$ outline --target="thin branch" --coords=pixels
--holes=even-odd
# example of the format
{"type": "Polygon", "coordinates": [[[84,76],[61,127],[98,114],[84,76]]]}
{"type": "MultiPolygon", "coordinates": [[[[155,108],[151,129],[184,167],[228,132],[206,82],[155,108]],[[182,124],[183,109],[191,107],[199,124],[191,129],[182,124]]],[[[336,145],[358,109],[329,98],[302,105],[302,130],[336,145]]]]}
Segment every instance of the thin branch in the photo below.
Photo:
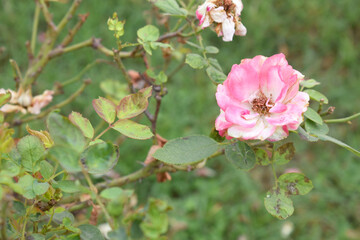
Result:
{"type": "Polygon", "coordinates": [[[81,15],[79,15],[79,20],[75,26],[70,30],[69,31],[68,35],[64,38],[60,45],[64,47],[71,43],[73,39],[76,34],[80,29],[85,22],[87,18],[89,15],[89,13],[81,15]]]}
{"type": "Polygon", "coordinates": [[[118,51],[114,49],[113,51],[114,53],[114,58],[126,80],[128,83],[129,89],[130,89],[132,93],[133,91],[133,90],[131,78],[128,73],[122,61],[121,56],[117,53],[119,53],[118,51]]]}
{"type": "Polygon", "coordinates": [[[35,6],[36,4],[35,10],[33,22],[32,34],[31,39],[31,52],[34,53],[35,51],[36,43],[38,28],[40,12],[40,6],[38,2],[36,0],[35,2],[35,6]]]}
{"type": "Polygon", "coordinates": [[[45,2],[45,0],[39,0],[41,8],[42,11],[44,16],[47,23],[51,28],[53,31],[57,32],[57,28],[52,19],[51,13],[49,11],[45,2]]]}
{"type": "Polygon", "coordinates": [[[11,59],[9,61],[12,67],[13,71],[14,78],[15,82],[19,83],[18,82],[20,81],[21,82],[23,78],[22,79],[22,75],[18,65],[15,60],[11,59]]]}
{"type": "MultiPolygon", "coordinates": [[[[118,178],[113,180],[109,182],[102,182],[95,185],[96,189],[100,192],[106,188],[113,187],[120,187],[129,183],[137,181],[158,173],[169,172],[175,172],[179,170],[183,171],[187,171],[192,170],[197,168],[190,168],[187,166],[182,167],[180,166],[176,166],[166,165],[159,161],[155,161],[138,170],[137,171],[123,177],[118,178]]],[[[59,203],[60,204],[72,203],[78,201],[80,198],[81,194],[74,194],[76,195],[69,196],[62,199],[59,203]]],[[[211,159],[224,154],[224,151],[218,151],[206,159],[211,159]]]]}
{"type": "Polygon", "coordinates": [[[68,11],[65,15],[60,22],[57,27],[59,33],[62,29],[63,29],[72,17],[76,11],[79,6],[81,2],[81,0],[74,0],[71,6],[68,11]]]}
{"type": "Polygon", "coordinates": [[[360,113],[357,113],[348,117],[336,119],[329,119],[323,121],[326,123],[339,123],[351,121],[351,120],[356,118],[360,116],[360,113]]]}
{"type": "Polygon", "coordinates": [[[152,124],[152,131],[155,137],[156,137],[156,129],[158,116],[160,109],[162,97],[160,95],[156,95],[155,97],[156,101],[156,108],[153,118],[152,122],[151,120],[150,120],[152,124]]]}

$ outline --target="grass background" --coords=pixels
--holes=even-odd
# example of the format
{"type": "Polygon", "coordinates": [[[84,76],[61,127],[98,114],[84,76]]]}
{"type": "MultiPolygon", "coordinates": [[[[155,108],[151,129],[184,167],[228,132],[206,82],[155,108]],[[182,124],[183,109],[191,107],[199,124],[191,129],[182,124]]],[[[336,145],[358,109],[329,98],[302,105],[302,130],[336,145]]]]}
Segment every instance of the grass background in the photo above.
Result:
{"type": "MultiPolygon", "coordinates": [[[[180,240],[189,239],[204,240],[233,239],[281,239],[281,230],[285,224],[292,223],[295,231],[287,239],[360,239],[360,159],[334,145],[326,143],[302,143],[296,137],[297,154],[294,160],[285,167],[298,167],[313,181],[315,188],[310,194],[298,198],[294,197],[295,214],[286,221],[279,221],[268,214],[263,205],[263,198],[273,182],[268,167],[257,168],[249,172],[243,172],[235,169],[222,157],[210,161],[207,166],[217,172],[214,178],[201,178],[192,173],[175,173],[171,182],[157,184],[154,177],[128,187],[135,187],[141,203],[151,196],[166,200],[175,208],[169,213],[173,227],[184,229],[171,235],[171,239],[180,240]]],[[[247,37],[236,37],[232,43],[224,43],[209,29],[204,31],[205,44],[219,47],[220,52],[216,57],[227,74],[233,64],[239,63],[241,59],[261,54],[267,56],[280,52],[285,53],[290,64],[309,78],[313,78],[323,83],[315,89],[327,94],[331,105],[337,107],[333,117],[347,116],[359,111],[360,49],[360,26],[359,22],[360,10],[358,0],[316,0],[308,1],[244,0],[243,23],[248,29],[247,37]]],[[[169,94],[164,98],[158,124],[158,132],[167,139],[193,134],[208,134],[219,111],[214,97],[215,89],[202,71],[195,71],[186,65],[167,85],[169,94]]],[[[0,88],[14,87],[9,58],[15,59],[23,70],[28,65],[24,43],[30,38],[34,5],[31,1],[20,1],[0,0],[0,47],[4,46],[6,50],[0,57],[0,88]]],[[[95,1],[83,1],[78,13],[90,12],[90,17],[73,42],[78,42],[93,36],[102,38],[104,44],[110,48],[116,46],[111,32],[107,31],[106,20],[116,10],[120,19],[126,19],[124,40],[136,42],[136,30],[149,22],[149,14],[150,4],[144,0],[119,0],[95,1]]],[[[51,88],[53,83],[65,81],[75,75],[90,62],[102,55],[90,49],[83,49],[78,52],[65,55],[52,61],[44,70],[34,88],[35,94],[51,88]]],[[[95,124],[100,121],[91,107],[91,99],[104,95],[99,88],[100,82],[109,79],[125,82],[119,71],[109,66],[100,65],[86,74],[93,82],[78,99],[62,110],[65,115],[72,110],[81,112],[95,124]]],[[[139,161],[143,160],[152,141],[127,140],[120,146],[121,156],[116,169],[122,174],[126,174],[140,167],[139,161]]],[[[360,131],[359,120],[354,120],[351,125],[343,124],[331,127],[330,135],[338,138],[359,149],[360,145],[360,131]]],[[[54,18],[57,22],[66,10],[67,5],[53,4],[50,10],[55,11],[54,18]]],[[[142,71],[145,67],[137,60],[125,60],[126,67],[142,71]]],[[[65,88],[65,95],[56,97],[54,102],[59,102],[75,90],[76,84],[65,88]]],[[[158,53],[151,60],[153,67],[163,65],[158,53]]],[[[44,129],[43,122],[34,122],[30,126],[36,129],[44,129]]],[[[42,21],[39,29],[44,29],[45,25],[42,21]]],[[[112,138],[112,134],[106,134],[106,138],[112,138]]],[[[279,167],[279,174],[285,170],[279,167]]]]}

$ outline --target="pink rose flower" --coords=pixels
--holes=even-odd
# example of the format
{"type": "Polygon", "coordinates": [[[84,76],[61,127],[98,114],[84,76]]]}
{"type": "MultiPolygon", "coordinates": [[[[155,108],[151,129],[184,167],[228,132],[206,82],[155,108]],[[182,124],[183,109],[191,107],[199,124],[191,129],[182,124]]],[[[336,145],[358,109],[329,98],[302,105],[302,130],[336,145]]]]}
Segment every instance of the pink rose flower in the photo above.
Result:
{"type": "Polygon", "coordinates": [[[303,120],[302,114],[307,110],[309,99],[309,95],[303,92],[299,92],[299,82],[303,80],[304,76],[290,66],[285,58],[284,54],[279,54],[269,57],[257,56],[252,59],[243,59],[239,65],[234,64],[225,82],[218,85],[216,95],[217,102],[220,108],[220,114],[216,120],[215,126],[221,136],[225,136],[229,139],[234,138],[245,140],[257,139],[261,140],[278,141],[288,136],[290,130],[296,130],[303,120]]]}
{"type": "Polygon", "coordinates": [[[196,12],[196,16],[199,21],[199,25],[203,28],[209,27],[214,21],[217,25],[215,30],[219,36],[223,36],[223,41],[232,41],[234,35],[245,36],[246,34],[246,30],[245,26],[241,23],[240,19],[240,15],[243,8],[242,0],[206,0],[203,4],[199,6],[196,12]]]}

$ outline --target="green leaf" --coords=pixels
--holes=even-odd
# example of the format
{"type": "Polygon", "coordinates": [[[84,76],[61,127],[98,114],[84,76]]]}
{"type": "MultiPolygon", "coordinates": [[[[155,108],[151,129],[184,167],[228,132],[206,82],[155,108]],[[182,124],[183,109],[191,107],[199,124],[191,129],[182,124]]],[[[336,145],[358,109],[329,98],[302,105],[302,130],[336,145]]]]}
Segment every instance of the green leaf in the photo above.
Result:
{"type": "Polygon", "coordinates": [[[152,86],[145,88],[136,93],[127,96],[122,99],[117,107],[117,117],[120,119],[128,119],[137,116],[146,110],[148,106],[148,98],[151,96],[152,92],[152,86]]]}
{"type": "Polygon", "coordinates": [[[65,117],[64,117],[59,114],[52,112],[47,119],[47,125],[51,136],[56,145],[60,145],[68,147],[80,152],[83,150],[86,144],[86,141],[81,131],[75,126],[65,117]]]}
{"type": "Polygon", "coordinates": [[[0,112],[0,124],[2,124],[3,123],[5,118],[5,114],[1,111],[0,112]]]}
{"type": "Polygon", "coordinates": [[[266,151],[266,150],[259,148],[255,148],[254,151],[255,151],[256,161],[257,164],[262,166],[266,166],[270,164],[270,160],[267,152],[266,151]]]}
{"type": "Polygon", "coordinates": [[[119,156],[119,152],[118,148],[109,142],[105,142],[101,143],[95,144],[89,147],[82,153],[81,158],[85,165],[89,173],[96,174],[102,174],[106,173],[114,167],[118,160],[119,156]]]}
{"type": "Polygon", "coordinates": [[[31,234],[28,238],[32,240],[45,240],[45,238],[46,240],[45,235],[37,233],[33,234],[35,233],[31,234]]]}
{"type": "Polygon", "coordinates": [[[169,164],[175,164],[184,165],[193,164],[198,162],[210,156],[216,152],[219,148],[217,142],[210,138],[205,136],[191,136],[189,137],[183,137],[171,140],[172,141],[167,142],[163,148],[157,150],[153,155],[153,157],[159,160],[169,164]]]}
{"type": "Polygon", "coordinates": [[[256,158],[255,153],[251,147],[247,144],[244,142],[239,141],[225,147],[225,153],[227,160],[237,167],[241,169],[248,170],[254,167],[256,162],[256,158]]]}
{"type": "Polygon", "coordinates": [[[40,172],[44,179],[48,180],[53,176],[54,170],[53,166],[48,162],[45,160],[40,162],[40,172]]]}
{"type": "Polygon", "coordinates": [[[213,46],[207,46],[205,49],[206,52],[210,54],[216,54],[220,51],[219,50],[217,47],[213,46]]]}
{"type": "Polygon", "coordinates": [[[80,172],[82,170],[79,162],[80,158],[80,153],[72,148],[64,146],[54,146],[54,147],[50,149],[50,155],[55,158],[66,171],[72,173],[80,172]]]}
{"type": "Polygon", "coordinates": [[[295,148],[293,143],[291,142],[287,143],[286,143],[277,148],[274,154],[274,160],[275,164],[280,165],[286,164],[287,163],[291,160],[292,160],[295,154],[295,148]]]}
{"type": "Polygon", "coordinates": [[[5,92],[7,93],[0,93],[0,107],[5,104],[9,102],[11,98],[11,93],[9,92],[5,92]]]}
{"type": "Polygon", "coordinates": [[[148,25],[141,28],[137,31],[137,36],[144,42],[151,42],[155,41],[159,38],[160,34],[159,29],[156,27],[152,25],[148,25]]]}
{"type": "Polygon", "coordinates": [[[13,149],[10,156],[11,160],[7,160],[3,159],[1,161],[1,175],[10,177],[14,177],[18,175],[20,173],[21,167],[21,166],[18,161],[20,161],[21,157],[16,149],[13,149]]]}
{"type": "Polygon", "coordinates": [[[94,99],[92,102],[94,108],[98,115],[104,120],[110,124],[114,122],[116,115],[116,106],[114,103],[107,99],[102,97],[97,98],[99,99],[94,99]]]}
{"type": "Polygon", "coordinates": [[[318,85],[320,85],[320,82],[317,82],[317,81],[313,79],[308,79],[310,80],[304,80],[300,82],[300,85],[306,88],[312,88],[318,85]]]}
{"type": "Polygon", "coordinates": [[[85,225],[81,225],[78,227],[81,231],[80,238],[82,240],[104,240],[104,238],[98,228],[92,225],[88,224],[83,224],[85,225]]]}
{"type": "Polygon", "coordinates": [[[80,186],[76,185],[74,181],[70,180],[64,180],[60,181],[53,187],[61,189],[63,192],[67,193],[71,193],[80,192],[81,190],[80,186]]]}
{"type": "Polygon", "coordinates": [[[268,192],[267,195],[264,200],[265,207],[270,214],[278,218],[279,219],[285,219],[292,215],[294,211],[293,203],[291,199],[286,195],[285,191],[278,189],[268,192]]]}
{"type": "Polygon", "coordinates": [[[150,199],[149,201],[148,210],[146,213],[145,218],[140,225],[141,230],[143,231],[145,236],[151,239],[159,239],[161,234],[162,234],[166,233],[169,224],[168,221],[167,211],[171,209],[167,204],[166,202],[156,199],[150,199]]]}
{"type": "Polygon", "coordinates": [[[326,96],[319,92],[315,90],[311,89],[306,89],[308,90],[303,91],[309,94],[310,98],[318,102],[323,99],[324,100],[324,104],[328,104],[328,100],[326,96]]]}
{"type": "Polygon", "coordinates": [[[110,79],[106,79],[108,80],[103,81],[100,83],[100,87],[103,92],[111,97],[117,99],[115,100],[119,100],[121,99],[127,95],[129,91],[128,89],[128,85],[124,83],[121,83],[118,81],[110,79]]]}
{"type": "Polygon", "coordinates": [[[105,189],[101,192],[100,196],[106,199],[113,200],[119,200],[128,198],[132,195],[134,191],[132,190],[124,190],[119,187],[113,187],[105,189]]]}
{"type": "Polygon", "coordinates": [[[185,9],[181,8],[180,7],[176,1],[177,0],[156,0],[154,3],[155,6],[162,10],[166,13],[171,14],[169,15],[185,16],[187,15],[187,11],[185,9]]]}
{"type": "Polygon", "coordinates": [[[354,154],[359,157],[360,157],[360,151],[359,151],[344,143],[332,137],[326,135],[320,134],[318,134],[319,139],[324,141],[328,141],[336,144],[346,149],[354,154]]]}
{"type": "MultiPolygon", "coordinates": [[[[53,220],[56,224],[60,224],[59,225],[63,223],[63,219],[66,218],[67,218],[72,222],[70,223],[74,223],[75,219],[75,218],[72,213],[71,213],[67,211],[64,208],[58,207],[55,210],[54,217],[53,215],[53,220]]],[[[51,215],[47,214],[48,217],[51,217],[49,216],[51,215]]]]}
{"type": "Polygon", "coordinates": [[[186,59],[185,62],[193,68],[196,69],[201,69],[207,66],[207,62],[204,58],[197,54],[191,53],[190,53],[186,55],[186,59]]]}
{"type": "Polygon", "coordinates": [[[152,55],[152,51],[151,44],[148,42],[142,42],[141,40],[139,41],[138,39],[138,42],[142,44],[144,48],[145,51],[150,55],[152,55]]]}
{"type": "Polygon", "coordinates": [[[163,48],[170,48],[171,50],[175,50],[174,49],[170,44],[159,42],[151,42],[150,45],[152,49],[157,49],[158,47],[163,48]]]}
{"type": "Polygon", "coordinates": [[[76,112],[73,111],[69,116],[69,120],[76,126],[81,130],[85,137],[92,139],[94,135],[94,130],[92,125],[88,119],[83,117],[80,113],[76,112]]]}
{"type": "Polygon", "coordinates": [[[26,136],[21,139],[18,143],[17,148],[21,156],[21,163],[24,168],[28,171],[35,173],[38,169],[37,163],[42,159],[45,152],[45,149],[41,141],[38,137],[32,136],[26,136]]]}
{"type": "Polygon", "coordinates": [[[167,82],[167,78],[168,78],[166,74],[162,71],[160,71],[160,73],[158,75],[153,71],[151,69],[147,69],[146,72],[147,75],[151,78],[155,79],[155,84],[158,85],[162,84],[167,82]]]}
{"type": "Polygon", "coordinates": [[[307,132],[311,134],[316,134],[314,135],[322,134],[326,135],[329,131],[329,127],[324,123],[321,125],[312,121],[308,119],[305,122],[305,127],[307,132]]]}
{"type": "Polygon", "coordinates": [[[309,107],[308,107],[306,112],[304,113],[304,117],[305,116],[309,119],[321,125],[323,124],[323,121],[321,117],[316,111],[309,107]]]}
{"type": "Polygon", "coordinates": [[[213,58],[208,58],[210,65],[211,65],[221,72],[223,72],[222,68],[217,59],[213,58]]]}
{"type": "Polygon", "coordinates": [[[21,187],[23,191],[22,195],[26,198],[28,199],[32,199],[36,197],[36,195],[33,190],[33,186],[34,178],[32,176],[28,175],[25,175],[19,179],[18,183],[21,187]]]}
{"type": "Polygon", "coordinates": [[[291,195],[304,195],[311,191],[313,187],[313,185],[310,179],[305,176],[304,174],[298,173],[288,173],[281,175],[278,179],[279,186],[286,194],[291,195]]]}
{"type": "Polygon", "coordinates": [[[227,76],[222,72],[216,69],[215,67],[211,66],[206,69],[206,72],[209,77],[213,82],[218,83],[216,84],[222,83],[226,80],[227,76]]]}
{"type": "Polygon", "coordinates": [[[114,36],[117,38],[122,37],[120,36],[124,35],[124,29],[125,21],[119,21],[116,13],[113,14],[115,15],[111,18],[109,18],[107,22],[108,28],[110,31],[114,31],[114,36]]]}
{"type": "Polygon", "coordinates": [[[151,138],[153,134],[148,126],[136,123],[136,122],[130,120],[124,119],[126,120],[119,120],[114,124],[112,126],[113,129],[130,138],[136,139],[143,140],[151,138]]]}
{"type": "Polygon", "coordinates": [[[80,229],[75,227],[72,225],[72,221],[70,220],[71,219],[66,217],[62,219],[62,222],[65,228],[70,231],[73,232],[77,233],[81,233],[81,230],[80,229]]]}
{"type": "Polygon", "coordinates": [[[24,217],[26,213],[26,209],[23,203],[18,201],[13,201],[12,204],[12,209],[16,211],[13,214],[13,215],[15,218],[16,219],[21,218],[19,217],[24,217]]]}
{"type": "Polygon", "coordinates": [[[318,138],[312,135],[311,135],[307,132],[300,126],[299,126],[297,130],[298,133],[301,139],[311,142],[315,142],[319,140],[318,138]]]}
{"type": "Polygon", "coordinates": [[[220,143],[224,141],[225,139],[225,137],[220,136],[219,133],[215,128],[216,127],[213,127],[211,132],[210,133],[209,137],[220,143]]]}
{"type": "Polygon", "coordinates": [[[47,189],[48,191],[50,185],[46,182],[42,183],[37,181],[38,180],[34,180],[33,183],[33,190],[35,195],[42,195],[47,192],[47,189]]]}
{"type": "Polygon", "coordinates": [[[108,236],[109,240],[117,240],[121,239],[122,240],[128,240],[128,235],[127,237],[126,230],[123,228],[119,228],[121,229],[117,229],[108,233],[108,236]]]}

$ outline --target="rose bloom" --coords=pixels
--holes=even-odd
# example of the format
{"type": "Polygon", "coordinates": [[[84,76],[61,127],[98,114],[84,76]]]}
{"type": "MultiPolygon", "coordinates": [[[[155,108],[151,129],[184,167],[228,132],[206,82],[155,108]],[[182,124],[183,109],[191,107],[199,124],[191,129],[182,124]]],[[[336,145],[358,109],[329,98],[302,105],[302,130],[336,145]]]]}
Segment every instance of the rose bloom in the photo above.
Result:
{"type": "Polygon", "coordinates": [[[216,120],[215,125],[216,129],[221,136],[226,136],[228,139],[235,138],[243,140],[250,140],[257,139],[261,140],[278,141],[288,136],[290,130],[296,130],[304,119],[302,115],[307,109],[309,98],[309,94],[299,91],[299,82],[303,80],[304,76],[290,66],[285,58],[284,54],[279,54],[269,57],[257,56],[252,59],[243,59],[239,65],[233,65],[231,70],[224,83],[218,85],[216,95],[217,102],[220,108],[220,114],[216,120]]]}
{"type": "Polygon", "coordinates": [[[223,41],[232,41],[234,35],[245,36],[247,31],[245,27],[241,22],[239,17],[243,8],[242,0],[206,0],[203,4],[199,6],[196,12],[196,15],[199,21],[199,25],[203,28],[209,27],[213,22],[217,23],[215,30],[219,36],[223,36],[223,41]]]}

